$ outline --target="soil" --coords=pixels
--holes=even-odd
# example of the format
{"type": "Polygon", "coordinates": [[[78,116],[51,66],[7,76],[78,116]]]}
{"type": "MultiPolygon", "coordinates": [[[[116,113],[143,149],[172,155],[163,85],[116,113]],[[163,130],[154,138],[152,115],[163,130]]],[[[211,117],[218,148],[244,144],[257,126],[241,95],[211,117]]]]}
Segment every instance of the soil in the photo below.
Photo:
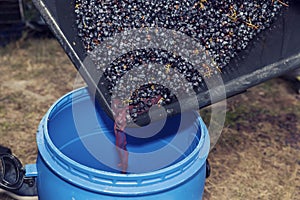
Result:
{"type": "MultiPolygon", "coordinates": [[[[281,200],[285,199],[300,200],[300,194],[300,96],[295,93],[289,83],[281,79],[277,78],[264,83],[248,90],[247,92],[227,100],[227,114],[224,128],[217,144],[211,151],[209,157],[212,172],[206,182],[204,200],[237,199],[263,199],[281,200]]],[[[50,106],[61,96],[74,89],[74,82],[76,75],[75,69],[55,39],[31,39],[29,40],[20,40],[0,49],[0,145],[10,147],[23,164],[34,163],[37,155],[37,150],[35,138],[36,130],[41,119],[50,106]]],[[[11,200],[11,198],[0,194],[0,200],[11,200]]],[[[204,114],[210,112],[202,112],[204,119],[209,118],[204,114]]]]}

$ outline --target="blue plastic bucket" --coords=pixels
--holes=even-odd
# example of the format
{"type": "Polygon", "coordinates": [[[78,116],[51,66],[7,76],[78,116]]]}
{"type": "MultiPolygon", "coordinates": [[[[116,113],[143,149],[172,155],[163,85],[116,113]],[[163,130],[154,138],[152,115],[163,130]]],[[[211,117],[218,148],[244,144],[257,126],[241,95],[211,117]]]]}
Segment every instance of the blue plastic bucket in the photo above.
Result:
{"type": "Polygon", "coordinates": [[[205,125],[197,112],[189,112],[170,118],[163,122],[157,122],[141,128],[129,128],[124,131],[129,133],[127,140],[127,148],[129,153],[128,174],[121,174],[118,168],[119,157],[116,150],[113,129],[113,122],[100,108],[96,108],[90,98],[87,90],[83,87],[64,96],[53,105],[43,118],[38,129],[37,142],[39,152],[36,165],[26,165],[26,176],[37,176],[37,183],[39,199],[43,200],[64,199],[101,199],[105,200],[118,199],[125,199],[166,200],[170,199],[175,200],[187,199],[192,200],[198,200],[202,198],[204,188],[206,172],[206,161],[209,150],[209,136],[205,125]],[[154,132],[154,135],[146,135],[154,132]],[[141,137],[136,137],[142,133],[141,137]]]}

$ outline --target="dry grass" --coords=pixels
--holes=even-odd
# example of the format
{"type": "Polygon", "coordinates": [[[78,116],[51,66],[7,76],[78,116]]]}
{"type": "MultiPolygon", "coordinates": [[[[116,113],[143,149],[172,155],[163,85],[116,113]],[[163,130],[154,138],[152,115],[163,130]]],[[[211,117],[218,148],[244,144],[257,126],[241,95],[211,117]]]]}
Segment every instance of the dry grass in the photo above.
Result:
{"type": "MultiPolygon", "coordinates": [[[[211,177],[207,180],[204,199],[264,199],[280,200],[285,199],[300,199],[300,127],[299,123],[300,109],[299,96],[293,94],[286,83],[279,79],[275,79],[252,89],[247,93],[240,95],[229,100],[226,124],[219,142],[211,152],[209,158],[212,168],[211,177]]],[[[53,102],[67,92],[72,90],[76,72],[74,68],[58,44],[54,39],[33,39],[26,41],[20,41],[0,50],[0,144],[12,148],[15,154],[20,158],[23,163],[30,163],[35,162],[37,151],[35,141],[36,129],[40,120],[53,102]]],[[[0,195],[0,199],[5,200],[10,198],[0,195]]]]}
{"type": "Polygon", "coordinates": [[[56,41],[48,39],[37,39],[13,43],[4,48],[0,49],[0,66],[1,70],[0,87],[0,144],[12,148],[15,154],[25,163],[34,162],[37,151],[35,143],[35,133],[40,120],[52,103],[65,93],[72,90],[74,78],[76,74],[76,71],[56,41]]]}
{"type": "Polygon", "coordinates": [[[295,200],[300,199],[299,193],[300,189],[300,125],[299,121],[300,113],[300,100],[299,96],[295,95],[287,83],[279,79],[275,79],[251,89],[246,93],[233,98],[228,101],[228,109],[227,113],[226,126],[218,143],[209,155],[209,159],[212,166],[212,176],[207,180],[205,199],[250,199],[295,200]]]}

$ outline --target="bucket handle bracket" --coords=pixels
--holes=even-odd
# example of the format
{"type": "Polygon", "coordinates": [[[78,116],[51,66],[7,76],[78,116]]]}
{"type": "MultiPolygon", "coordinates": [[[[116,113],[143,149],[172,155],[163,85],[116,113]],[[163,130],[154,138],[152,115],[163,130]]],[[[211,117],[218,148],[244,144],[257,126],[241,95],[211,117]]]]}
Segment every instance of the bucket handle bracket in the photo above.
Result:
{"type": "Polygon", "coordinates": [[[11,154],[7,153],[3,153],[1,154],[0,155],[0,184],[4,189],[11,190],[16,190],[20,188],[23,184],[23,183],[27,183],[30,187],[34,186],[35,181],[35,177],[32,172],[28,177],[26,171],[27,168],[33,168],[32,164],[25,168],[23,167],[19,159],[15,156],[11,154]]]}

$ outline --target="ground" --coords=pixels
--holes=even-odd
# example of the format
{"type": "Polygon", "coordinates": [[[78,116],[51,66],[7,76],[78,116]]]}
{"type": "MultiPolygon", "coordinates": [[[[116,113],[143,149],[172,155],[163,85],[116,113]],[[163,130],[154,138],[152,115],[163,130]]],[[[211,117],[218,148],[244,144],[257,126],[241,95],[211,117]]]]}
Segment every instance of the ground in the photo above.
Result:
{"type": "MultiPolygon", "coordinates": [[[[269,81],[250,89],[246,92],[228,100],[226,121],[220,138],[217,144],[210,153],[209,158],[212,170],[211,175],[206,182],[204,200],[237,199],[267,199],[278,200],[289,199],[296,200],[300,198],[300,96],[293,92],[289,83],[277,78],[269,81]]],[[[34,163],[37,153],[35,138],[36,129],[42,117],[51,105],[60,97],[74,88],[74,82],[76,75],[75,69],[55,39],[38,39],[22,40],[0,49],[0,144],[11,148],[16,156],[20,158],[23,164],[34,163]]],[[[209,111],[201,110],[202,115],[206,122],[209,118],[209,111]]],[[[10,200],[8,196],[0,195],[0,200],[10,200]]]]}

